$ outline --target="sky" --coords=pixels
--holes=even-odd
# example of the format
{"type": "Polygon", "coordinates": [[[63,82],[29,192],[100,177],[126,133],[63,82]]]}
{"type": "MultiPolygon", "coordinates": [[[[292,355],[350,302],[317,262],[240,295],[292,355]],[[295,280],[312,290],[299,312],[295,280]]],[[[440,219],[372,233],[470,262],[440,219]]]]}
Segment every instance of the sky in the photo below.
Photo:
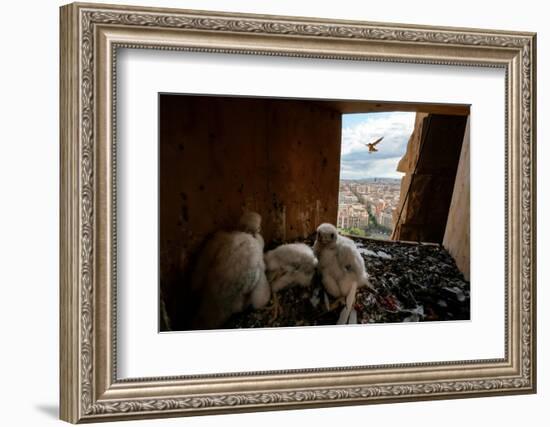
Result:
{"type": "Polygon", "coordinates": [[[408,140],[413,130],[416,112],[391,112],[389,113],[376,113],[344,114],[342,120],[341,170],[340,179],[385,178],[400,178],[404,175],[396,170],[397,164],[406,151],[408,140]],[[384,139],[375,147],[380,151],[371,153],[370,154],[365,144],[374,141],[383,135],[384,139]]]}

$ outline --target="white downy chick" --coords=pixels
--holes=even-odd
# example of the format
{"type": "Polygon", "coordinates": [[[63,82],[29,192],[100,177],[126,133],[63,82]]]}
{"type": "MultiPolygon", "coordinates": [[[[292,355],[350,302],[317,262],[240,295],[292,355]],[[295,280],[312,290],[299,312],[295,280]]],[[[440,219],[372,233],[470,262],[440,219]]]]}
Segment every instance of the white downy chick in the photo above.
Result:
{"type": "Polygon", "coordinates": [[[270,298],[270,289],[265,274],[265,266],[263,254],[264,242],[260,233],[261,229],[261,218],[259,214],[252,212],[246,212],[239,221],[239,230],[230,232],[220,231],[214,234],[200,252],[192,280],[192,289],[200,298],[198,310],[193,322],[193,329],[209,329],[220,327],[231,315],[243,311],[250,303],[256,310],[266,305],[270,298]]]}
{"type": "Polygon", "coordinates": [[[347,323],[355,302],[355,296],[357,288],[363,286],[368,286],[369,283],[364,261],[352,240],[338,234],[336,227],[328,223],[323,223],[317,229],[317,235],[313,250],[319,261],[318,268],[322,277],[322,282],[325,289],[330,295],[336,298],[345,298],[346,306],[342,312],[337,324],[347,323]]]}
{"type": "Polygon", "coordinates": [[[282,289],[292,285],[309,286],[314,275],[317,264],[317,260],[312,250],[308,245],[301,243],[292,243],[290,244],[284,244],[266,253],[264,257],[266,268],[266,276],[273,292],[277,292],[282,289]]]}

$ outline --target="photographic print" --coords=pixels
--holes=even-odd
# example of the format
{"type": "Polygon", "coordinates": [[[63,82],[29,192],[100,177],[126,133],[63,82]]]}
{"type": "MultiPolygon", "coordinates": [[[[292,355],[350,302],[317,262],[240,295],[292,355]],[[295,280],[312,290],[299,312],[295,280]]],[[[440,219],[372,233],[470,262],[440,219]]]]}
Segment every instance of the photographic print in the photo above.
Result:
{"type": "Polygon", "coordinates": [[[470,210],[469,105],[422,104],[375,101],[272,98],[159,93],[159,276],[159,331],[338,325],[470,320],[470,210]]]}

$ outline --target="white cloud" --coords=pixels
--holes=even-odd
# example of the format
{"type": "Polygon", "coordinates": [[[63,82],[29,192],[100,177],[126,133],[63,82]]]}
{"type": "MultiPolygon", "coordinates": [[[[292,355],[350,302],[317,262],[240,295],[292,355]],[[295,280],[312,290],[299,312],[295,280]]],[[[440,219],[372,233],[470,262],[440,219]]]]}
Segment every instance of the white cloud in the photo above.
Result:
{"type": "Polygon", "coordinates": [[[365,164],[357,164],[341,163],[341,179],[359,179],[376,177],[377,178],[401,178],[404,174],[395,170],[397,164],[402,157],[395,157],[391,158],[387,158],[365,164]]]}
{"type": "Polygon", "coordinates": [[[341,157],[341,177],[345,179],[376,177],[398,177],[403,176],[395,171],[398,162],[405,152],[408,140],[414,127],[415,113],[397,112],[393,113],[374,113],[344,116],[343,121],[341,157]],[[383,136],[384,138],[377,146],[379,152],[369,153],[365,144],[383,136]]]}

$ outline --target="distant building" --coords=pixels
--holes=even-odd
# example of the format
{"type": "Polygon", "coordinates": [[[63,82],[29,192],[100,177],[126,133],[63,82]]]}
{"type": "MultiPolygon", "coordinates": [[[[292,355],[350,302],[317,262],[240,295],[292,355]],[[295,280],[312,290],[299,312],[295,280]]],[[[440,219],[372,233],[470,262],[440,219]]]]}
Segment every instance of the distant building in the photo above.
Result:
{"type": "Polygon", "coordinates": [[[353,204],[340,204],[338,214],[337,226],[340,228],[363,228],[367,227],[369,223],[368,212],[366,206],[362,204],[355,203],[353,204]]]}
{"type": "Polygon", "coordinates": [[[369,225],[369,209],[378,224],[389,229],[393,229],[394,222],[397,208],[399,204],[400,190],[400,180],[394,179],[369,179],[367,180],[342,180],[340,183],[339,206],[337,222],[338,227],[347,229],[354,228],[367,229],[369,225]]]}
{"type": "Polygon", "coordinates": [[[385,211],[380,212],[379,219],[379,224],[387,228],[392,229],[393,225],[393,216],[390,209],[389,213],[386,209],[385,211]]]}

